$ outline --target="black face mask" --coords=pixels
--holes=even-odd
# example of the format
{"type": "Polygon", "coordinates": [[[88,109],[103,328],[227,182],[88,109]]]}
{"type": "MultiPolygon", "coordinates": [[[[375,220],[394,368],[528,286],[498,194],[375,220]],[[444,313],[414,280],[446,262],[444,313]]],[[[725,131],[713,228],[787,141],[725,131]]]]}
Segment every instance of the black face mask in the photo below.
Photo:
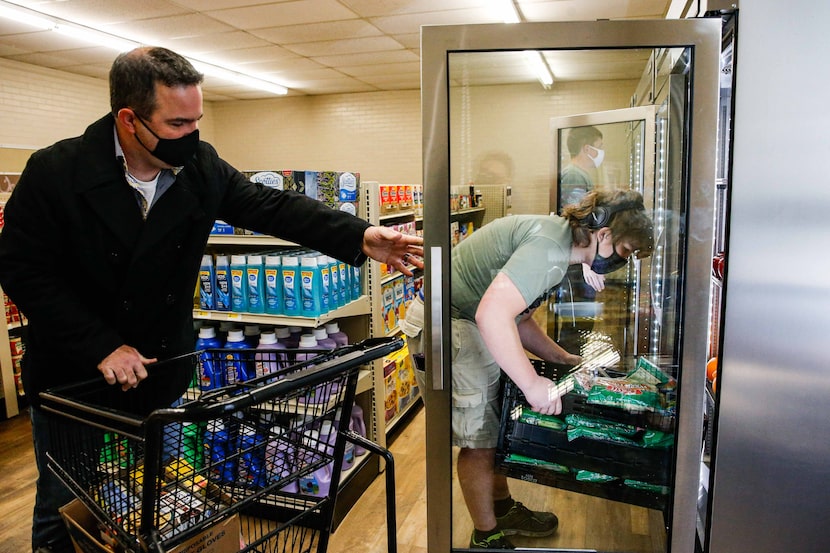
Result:
{"type": "Polygon", "coordinates": [[[139,121],[159,140],[154,150],[149,150],[141,141],[136,132],[135,136],[138,141],[150,154],[167,164],[173,167],[179,167],[184,165],[195,153],[198,147],[199,141],[199,130],[197,129],[188,134],[176,139],[168,139],[159,137],[147,124],[143,119],[136,114],[139,121]]]}
{"type": "Polygon", "coordinates": [[[597,242],[597,249],[594,260],[591,265],[591,270],[598,274],[607,274],[615,271],[625,266],[628,260],[617,253],[616,248],[613,249],[613,253],[608,257],[601,256],[598,251],[599,245],[599,239],[597,242]]]}

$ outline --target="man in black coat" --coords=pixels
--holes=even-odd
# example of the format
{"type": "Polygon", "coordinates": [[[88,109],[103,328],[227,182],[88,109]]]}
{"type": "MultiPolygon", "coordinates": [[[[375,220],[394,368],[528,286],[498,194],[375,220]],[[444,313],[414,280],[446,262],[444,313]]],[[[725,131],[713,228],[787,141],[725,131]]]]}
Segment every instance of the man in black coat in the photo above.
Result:
{"type": "Polygon", "coordinates": [[[89,126],[82,136],[61,141],[32,155],[6,207],[5,227],[0,237],[0,284],[29,320],[27,348],[23,363],[23,383],[32,407],[33,432],[39,475],[33,529],[33,551],[73,551],[57,509],[72,498],[46,467],[48,414],[38,407],[38,392],[59,385],[86,380],[100,373],[109,384],[120,387],[131,406],[142,412],[169,405],[185,391],[188,375],[160,374],[148,377],[145,365],[193,350],[192,300],[200,263],[213,222],[218,218],[236,226],[287,239],[358,266],[369,256],[410,274],[404,260],[421,267],[422,241],[353,217],[295,192],[274,190],[251,182],[220,158],[211,145],[199,141],[198,122],[202,116],[201,76],[186,59],[166,49],[144,47],[118,56],[110,73],[111,113],[89,126]]]}

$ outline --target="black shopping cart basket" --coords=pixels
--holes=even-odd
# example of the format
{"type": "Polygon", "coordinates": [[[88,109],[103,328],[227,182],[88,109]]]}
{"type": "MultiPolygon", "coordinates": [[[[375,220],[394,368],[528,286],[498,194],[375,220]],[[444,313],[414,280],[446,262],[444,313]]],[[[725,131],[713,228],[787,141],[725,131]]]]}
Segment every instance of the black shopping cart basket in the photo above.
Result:
{"type": "Polygon", "coordinates": [[[395,552],[394,475],[391,453],[348,429],[360,367],[401,347],[402,339],[371,339],[297,362],[309,352],[296,350],[203,350],[161,363],[192,372],[191,387],[175,406],[153,411],[147,416],[137,416],[110,399],[121,391],[101,380],[53,389],[41,394],[42,407],[52,415],[50,466],[98,521],[101,537],[117,552],[162,552],[203,549],[211,540],[230,540],[234,551],[326,552],[341,475],[354,443],[386,458],[388,548],[395,552]],[[207,374],[223,376],[211,382],[207,374]]]}

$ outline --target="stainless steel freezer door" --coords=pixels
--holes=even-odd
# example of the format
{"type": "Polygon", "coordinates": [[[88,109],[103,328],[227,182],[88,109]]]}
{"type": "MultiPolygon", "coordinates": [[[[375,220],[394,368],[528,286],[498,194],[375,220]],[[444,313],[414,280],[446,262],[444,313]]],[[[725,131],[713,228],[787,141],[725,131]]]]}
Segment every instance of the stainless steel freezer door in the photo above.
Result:
{"type": "MultiPolygon", "coordinates": [[[[677,275],[681,302],[671,307],[682,328],[669,353],[678,359],[678,410],[670,496],[665,518],[670,523],[663,536],[653,536],[658,551],[684,553],[694,550],[705,374],[715,169],[713,155],[716,133],[720,19],[671,21],[614,21],[496,25],[439,26],[422,28],[422,102],[425,194],[424,235],[427,254],[426,317],[427,386],[425,392],[427,427],[427,479],[428,545],[431,553],[465,549],[470,535],[453,536],[457,526],[469,525],[469,514],[454,487],[450,421],[452,383],[450,325],[452,228],[458,217],[450,208],[450,200],[464,195],[482,172],[481,163],[497,160],[498,149],[508,154],[498,170],[502,183],[492,182],[495,169],[488,165],[488,184],[510,185],[512,213],[548,214],[554,164],[549,129],[539,138],[538,121],[546,126],[551,117],[628,107],[632,98],[619,99],[621,85],[634,94],[640,78],[601,84],[638,64],[641,76],[653,52],[682,51],[688,64],[683,139],[670,154],[683,160],[677,217],[683,219],[676,238],[684,256],[677,275]],[[549,89],[524,76],[524,65],[518,59],[541,54],[554,73],[554,84],[549,89]],[[575,84],[568,84],[567,67],[592,83],[591,94],[573,94],[575,84]],[[505,113],[518,115],[505,120],[505,113]]],[[[664,67],[655,67],[650,87],[655,99],[665,79],[664,67]]],[[[563,551],[568,544],[541,541],[538,547],[563,551]]],[[[596,550],[621,550],[606,544],[596,550]]]]}

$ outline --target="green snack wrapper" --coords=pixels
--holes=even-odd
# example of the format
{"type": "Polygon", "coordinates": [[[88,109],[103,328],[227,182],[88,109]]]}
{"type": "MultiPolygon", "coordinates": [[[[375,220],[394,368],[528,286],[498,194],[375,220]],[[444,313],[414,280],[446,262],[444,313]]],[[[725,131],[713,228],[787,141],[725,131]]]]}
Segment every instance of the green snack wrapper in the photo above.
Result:
{"type": "Polygon", "coordinates": [[[560,473],[568,473],[569,469],[563,465],[546,461],[536,459],[517,454],[509,454],[505,459],[506,461],[545,469],[560,473]]]}
{"type": "Polygon", "coordinates": [[[522,411],[518,418],[518,421],[527,424],[535,425],[553,429],[556,430],[561,430],[565,429],[566,425],[562,420],[554,416],[540,414],[526,408],[522,408],[522,411]]]}
{"type": "Polygon", "coordinates": [[[586,403],[591,404],[615,407],[634,412],[651,411],[660,410],[662,406],[660,396],[656,388],[652,385],[631,381],[627,379],[597,378],[586,399],[586,403]]]}
{"type": "Polygon", "coordinates": [[[655,364],[644,357],[639,357],[635,368],[627,374],[626,379],[634,382],[638,382],[652,385],[661,388],[672,388],[676,386],[676,380],[663,371],[655,364]]]}
{"type": "Polygon", "coordinates": [[[674,445],[674,434],[664,432],[657,430],[647,430],[643,435],[641,439],[642,441],[642,445],[647,448],[668,448],[674,445]]]}
{"type": "Polygon", "coordinates": [[[577,413],[572,413],[565,416],[567,424],[572,427],[584,427],[606,432],[610,432],[624,436],[634,436],[640,429],[633,425],[606,420],[601,418],[577,413]]]}
{"type": "Polygon", "coordinates": [[[602,474],[585,470],[577,470],[575,477],[577,481],[585,482],[598,483],[603,483],[610,482],[616,480],[616,477],[602,474]]]}
{"type": "Polygon", "coordinates": [[[585,438],[599,441],[622,444],[629,445],[640,445],[636,441],[631,438],[606,430],[599,429],[580,426],[576,427],[569,427],[567,431],[568,442],[580,438],[585,438]]]}

